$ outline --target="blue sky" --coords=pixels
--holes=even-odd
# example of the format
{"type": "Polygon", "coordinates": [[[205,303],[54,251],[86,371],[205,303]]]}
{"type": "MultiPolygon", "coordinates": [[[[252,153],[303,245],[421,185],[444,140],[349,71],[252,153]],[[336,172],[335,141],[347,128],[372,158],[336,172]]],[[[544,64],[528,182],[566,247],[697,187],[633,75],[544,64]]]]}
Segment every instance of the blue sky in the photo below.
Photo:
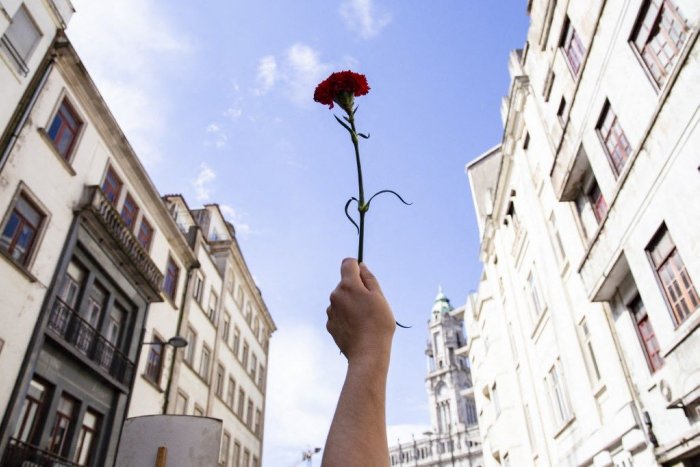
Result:
{"type": "Polygon", "coordinates": [[[216,201],[235,226],[247,261],[279,328],[272,340],[266,421],[264,465],[292,466],[309,446],[322,446],[344,374],[345,363],[325,331],[325,310],[330,292],[338,281],[340,259],[356,254],[356,234],[342,212],[346,199],[357,194],[353,149],[345,131],[334,121],[331,111],[312,101],[314,86],[332,72],[348,68],[366,74],[372,91],[358,100],[357,128],[372,135],[360,144],[367,193],[393,188],[415,204],[407,208],[390,197],[376,199],[367,217],[366,262],[377,275],[399,321],[414,327],[396,333],[389,379],[387,417],[392,442],[429,424],[424,378],[426,323],[439,284],[456,306],[464,303],[479,276],[477,231],[464,164],[501,140],[502,128],[499,113],[501,97],[508,92],[507,54],[524,44],[528,22],[524,1],[477,2],[448,0],[425,2],[390,0],[224,1],[190,2],[182,0],[73,0],[77,11],[69,27],[68,34],[161,193],[184,193],[191,207],[216,201]]]}

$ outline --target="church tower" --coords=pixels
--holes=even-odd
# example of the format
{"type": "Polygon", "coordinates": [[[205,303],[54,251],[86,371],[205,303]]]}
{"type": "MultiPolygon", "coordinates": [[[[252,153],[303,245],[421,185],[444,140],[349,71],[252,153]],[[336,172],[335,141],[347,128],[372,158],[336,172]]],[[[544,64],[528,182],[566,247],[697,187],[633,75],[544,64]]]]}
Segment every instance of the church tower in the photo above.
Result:
{"type": "Polygon", "coordinates": [[[477,424],[477,419],[472,387],[470,370],[466,356],[457,354],[457,350],[467,344],[463,329],[462,309],[454,309],[440,287],[434,302],[428,323],[429,335],[426,352],[428,366],[427,370],[426,385],[431,413],[431,423],[434,434],[445,435],[466,432],[467,428],[477,424]]]}

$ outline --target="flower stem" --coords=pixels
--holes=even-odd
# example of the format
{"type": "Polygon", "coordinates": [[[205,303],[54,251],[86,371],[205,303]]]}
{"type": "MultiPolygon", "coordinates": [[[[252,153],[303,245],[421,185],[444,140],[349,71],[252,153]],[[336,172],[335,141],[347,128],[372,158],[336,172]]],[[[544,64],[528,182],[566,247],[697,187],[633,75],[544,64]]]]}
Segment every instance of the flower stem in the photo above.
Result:
{"type": "Polygon", "coordinates": [[[363,259],[364,226],[364,220],[367,209],[365,205],[362,171],[359,150],[359,142],[355,126],[354,113],[351,108],[348,112],[348,120],[352,129],[351,133],[351,137],[354,147],[356,160],[358,179],[359,194],[358,199],[359,223],[359,235],[358,254],[357,259],[358,263],[362,263],[363,259]]]}

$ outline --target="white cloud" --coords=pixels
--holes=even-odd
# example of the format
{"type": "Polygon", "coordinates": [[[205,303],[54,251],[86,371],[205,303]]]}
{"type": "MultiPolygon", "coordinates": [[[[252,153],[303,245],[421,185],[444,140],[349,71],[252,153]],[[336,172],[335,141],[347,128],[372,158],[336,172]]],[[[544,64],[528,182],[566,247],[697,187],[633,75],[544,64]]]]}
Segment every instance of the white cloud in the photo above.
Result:
{"type": "Polygon", "coordinates": [[[274,363],[270,369],[268,384],[268,411],[265,437],[268,449],[265,455],[267,465],[292,465],[301,460],[301,452],[310,447],[323,447],[343,381],[346,363],[325,331],[305,325],[291,325],[287,324],[274,334],[271,344],[270,361],[274,363]],[[273,446],[274,452],[268,450],[273,446]]]}
{"type": "Polygon", "coordinates": [[[160,160],[159,143],[165,136],[167,125],[167,99],[162,90],[162,82],[167,80],[164,64],[181,62],[191,52],[191,48],[179,29],[169,22],[161,4],[150,0],[125,0],[110,3],[108,13],[105,2],[74,0],[76,12],[68,29],[68,34],[110,108],[139,156],[147,166],[160,160]]]}
{"type": "Polygon", "coordinates": [[[223,116],[233,119],[236,119],[242,116],[243,110],[239,103],[237,103],[239,102],[235,103],[224,111],[223,116]]]}
{"type": "Polygon", "coordinates": [[[234,225],[237,235],[241,235],[246,236],[251,234],[252,232],[251,228],[249,224],[245,222],[245,214],[231,206],[226,204],[220,204],[219,207],[222,213],[226,219],[234,225]]]}
{"type": "Polygon", "coordinates": [[[214,146],[217,148],[221,148],[226,147],[228,140],[228,135],[224,131],[221,124],[215,122],[208,125],[205,131],[209,135],[211,139],[205,140],[205,146],[214,146]]]}
{"type": "Polygon", "coordinates": [[[278,70],[275,56],[269,55],[261,58],[258,63],[256,80],[257,86],[254,91],[256,95],[265,95],[274,85],[278,78],[278,70]]]}
{"type": "Polygon", "coordinates": [[[387,25],[391,22],[391,17],[388,13],[378,11],[373,4],[373,0],[346,0],[341,4],[340,11],[341,15],[350,29],[360,34],[363,39],[369,39],[375,36],[387,25]]]}
{"type": "Polygon", "coordinates": [[[195,198],[199,201],[206,201],[210,199],[211,189],[211,183],[216,177],[216,173],[205,163],[201,163],[199,169],[197,176],[191,183],[195,190],[195,198]]]}
{"type": "Polygon", "coordinates": [[[287,50],[286,59],[286,66],[290,91],[289,96],[293,101],[300,104],[312,101],[313,92],[317,84],[324,78],[326,73],[330,70],[331,66],[322,62],[319,57],[319,53],[309,46],[299,43],[293,45],[287,50]]]}

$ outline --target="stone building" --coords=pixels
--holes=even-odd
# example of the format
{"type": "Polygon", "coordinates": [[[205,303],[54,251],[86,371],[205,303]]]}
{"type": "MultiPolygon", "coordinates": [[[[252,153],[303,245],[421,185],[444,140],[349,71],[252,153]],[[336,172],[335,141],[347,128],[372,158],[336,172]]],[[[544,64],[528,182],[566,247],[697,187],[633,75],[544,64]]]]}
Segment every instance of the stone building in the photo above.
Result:
{"type": "Polygon", "coordinates": [[[525,48],[510,55],[511,88],[503,104],[504,135],[501,143],[466,166],[479,225],[483,271],[477,292],[469,299],[465,313],[470,338],[465,350],[470,358],[486,465],[696,465],[700,460],[700,341],[697,285],[700,281],[700,214],[690,201],[700,198],[697,149],[700,145],[700,49],[697,40],[700,23],[700,3],[686,0],[560,2],[533,0],[527,4],[531,20],[525,48]]]}
{"type": "Polygon", "coordinates": [[[163,413],[184,413],[221,418],[224,422],[221,456],[223,466],[238,455],[247,467],[261,462],[268,341],[275,326],[246,265],[231,226],[214,205],[191,211],[178,195],[162,199],[63,31],[74,9],[68,0],[0,1],[0,376],[0,464],[4,466],[47,465],[111,465],[115,459],[123,420],[128,416],[163,413]],[[178,334],[189,341],[185,350],[176,347],[178,334]]]}
{"type": "Polygon", "coordinates": [[[426,350],[427,364],[426,387],[430,408],[431,430],[424,433],[422,437],[403,443],[399,442],[390,448],[390,465],[482,467],[476,408],[470,371],[466,356],[458,351],[464,348],[466,341],[463,329],[463,319],[464,307],[454,309],[441,289],[434,302],[428,322],[429,337],[426,350]]]}

